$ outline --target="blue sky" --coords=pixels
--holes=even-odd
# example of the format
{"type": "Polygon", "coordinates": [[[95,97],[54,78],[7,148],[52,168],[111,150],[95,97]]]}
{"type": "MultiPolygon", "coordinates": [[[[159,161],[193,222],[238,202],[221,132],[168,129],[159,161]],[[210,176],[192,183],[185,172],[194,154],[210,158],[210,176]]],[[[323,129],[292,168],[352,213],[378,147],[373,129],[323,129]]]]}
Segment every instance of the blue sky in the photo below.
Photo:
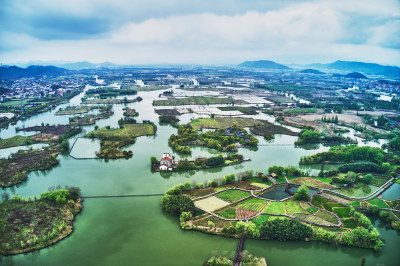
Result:
{"type": "Polygon", "coordinates": [[[67,0],[3,0],[0,9],[0,58],[3,63],[9,63],[33,61],[85,61],[98,62],[109,61],[121,64],[193,63],[206,64],[235,64],[244,60],[267,59],[289,64],[294,63],[305,64],[315,62],[330,62],[338,59],[381,63],[391,65],[400,65],[400,1],[392,0],[358,0],[302,1],[289,0],[279,1],[255,0],[139,0],[67,0]]]}

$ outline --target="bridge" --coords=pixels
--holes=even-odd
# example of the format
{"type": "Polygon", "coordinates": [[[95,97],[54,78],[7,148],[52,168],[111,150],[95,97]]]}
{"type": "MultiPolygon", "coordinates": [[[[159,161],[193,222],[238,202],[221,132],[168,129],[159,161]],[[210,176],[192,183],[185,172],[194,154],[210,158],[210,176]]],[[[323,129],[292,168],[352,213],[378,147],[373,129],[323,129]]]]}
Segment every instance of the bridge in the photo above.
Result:
{"type": "Polygon", "coordinates": [[[115,198],[132,197],[144,197],[159,196],[163,196],[164,194],[159,193],[156,193],[152,194],[132,194],[114,195],[104,195],[86,196],[82,196],[80,197],[84,199],[95,198],[115,198]]]}
{"type": "Polygon", "coordinates": [[[257,144],[257,146],[295,146],[295,144],[287,144],[271,143],[266,143],[264,144],[257,144]]]}
{"type": "Polygon", "coordinates": [[[234,265],[237,266],[241,265],[240,264],[241,258],[241,254],[243,250],[244,243],[245,237],[245,231],[243,231],[239,242],[237,253],[234,265]]]}

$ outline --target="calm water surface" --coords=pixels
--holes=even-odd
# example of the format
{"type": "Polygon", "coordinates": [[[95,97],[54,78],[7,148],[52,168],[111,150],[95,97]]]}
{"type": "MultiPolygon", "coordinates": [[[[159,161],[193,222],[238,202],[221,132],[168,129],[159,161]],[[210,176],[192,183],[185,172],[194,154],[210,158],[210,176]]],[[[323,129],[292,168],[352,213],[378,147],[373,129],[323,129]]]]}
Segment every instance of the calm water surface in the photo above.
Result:
{"type": "MultiPolygon", "coordinates": [[[[74,233],[66,239],[51,247],[32,253],[1,258],[0,263],[6,265],[201,265],[215,251],[235,252],[238,240],[189,231],[184,231],[179,228],[178,219],[162,212],[160,206],[160,197],[134,198],[85,199],[82,213],[76,217],[74,233]]],[[[162,175],[150,172],[150,155],[160,157],[162,152],[173,152],[168,146],[168,137],[177,130],[169,126],[158,126],[156,136],[138,138],[135,144],[124,148],[133,151],[133,158],[106,161],[102,160],[78,160],[60,154],[60,165],[48,171],[31,173],[27,181],[7,191],[25,196],[37,195],[54,185],[72,185],[81,187],[83,196],[131,194],[162,193],[175,184],[190,181],[202,182],[222,177],[227,174],[250,170],[266,172],[269,166],[276,164],[297,166],[300,156],[328,150],[328,147],[317,146],[307,150],[292,145],[297,137],[277,135],[274,140],[268,142],[257,136],[261,144],[272,144],[254,149],[240,149],[239,152],[252,160],[240,165],[194,172],[180,173],[167,173],[162,175]],[[280,146],[275,144],[292,144],[288,146],[280,146]]],[[[382,227],[378,227],[387,245],[378,253],[363,249],[347,247],[335,248],[323,243],[289,242],[246,240],[245,248],[256,255],[266,257],[268,265],[359,265],[364,256],[367,260],[366,265],[399,265],[400,257],[398,250],[400,243],[399,233],[382,227]]],[[[147,119],[158,122],[158,116],[151,105],[152,100],[157,98],[161,91],[137,93],[144,99],[141,103],[113,106],[115,114],[108,119],[97,121],[97,125],[104,126],[118,127],[117,121],[122,115],[124,107],[128,106],[137,110],[140,114],[137,120],[147,119]]],[[[0,138],[6,138],[15,135],[15,127],[39,125],[43,122],[53,124],[67,124],[70,116],[54,116],[56,109],[36,116],[0,132],[0,138]]],[[[99,147],[98,141],[84,140],[73,149],[74,155],[92,155],[99,147]]],[[[195,147],[190,158],[201,156],[209,156],[219,152],[203,147],[195,147]]],[[[192,114],[187,114],[182,117],[183,123],[199,116],[192,114]]],[[[74,105],[79,104],[82,94],[72,99],[69,104],[74,105]]],[[[94,126],[88,126],[80,136],[93,130],[94,126]]],[[[72,137],[70,143],[77,138],[72,137]]]]}

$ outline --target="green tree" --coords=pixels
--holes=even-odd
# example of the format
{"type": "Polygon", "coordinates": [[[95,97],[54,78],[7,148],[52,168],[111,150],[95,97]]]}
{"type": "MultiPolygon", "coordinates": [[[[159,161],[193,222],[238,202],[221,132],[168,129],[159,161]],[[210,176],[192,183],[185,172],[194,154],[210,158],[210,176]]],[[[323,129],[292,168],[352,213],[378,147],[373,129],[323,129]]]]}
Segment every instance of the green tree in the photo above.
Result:
{"type": "Polygon", "coordinates": [[[366,174],[363,178],[363,182],[367,184],[371,184],[374,179],[374,176],[371,174],[366,174]]]}
{"type": "Polygon", "coordinates": [[[194,213],[195,207],[193,202],[190,198],[185,195],[181,194],[176,195],[172,194],[165,194],[162,199],[161,201],[161,205],[164,210],[172,214],[179,215],[183,212],[187,212],[194,213]]]}
{"type": "Polygon", "coordinates": [[[155,156],[151,156],[150,161],[151,161],[151,165],[154,165],[158,163],[158,161],[156,157],[155,156]]]}
{"type": "Polygon", "coordinates": [[[61,142],[60,147],[60,149],[61,153],[65,154],[69,153],[69,149],[70,149],[68,140],[66,139],[65,139],[61,142]]]}
{"type": "Polygon", "coordinates": [[[295,240],[303,240],[312,236],[313,232],[311,227],[293,219],[285,219],[283,220],[278,219],[271,221],[265,221],[260,228],[260,236],[282,241],[295,240]]]}
{"type": "Polygon", "coordinates": [[[391,167],[390,163],[386,162],[385,162],[381,164],[383,165],[382,166],[385,172],[389,172],[391,168],[391,167]]]}
{"type": "Polygon", "coordinates": [[[240,232],[241,232],[247,228],[247,226],[246,222],[242,221],[238,221],[235,226],[237,231],[240,232]]]}
{"type": "Polygon", "coordinates": [[[309,193],[309,190],[307,186],[303,185],[301,185],[298,190],[294,195],[294,199],[297,200],[302,201],[300,200],[308,201],[310,197],[308,193],[309,193]]]}

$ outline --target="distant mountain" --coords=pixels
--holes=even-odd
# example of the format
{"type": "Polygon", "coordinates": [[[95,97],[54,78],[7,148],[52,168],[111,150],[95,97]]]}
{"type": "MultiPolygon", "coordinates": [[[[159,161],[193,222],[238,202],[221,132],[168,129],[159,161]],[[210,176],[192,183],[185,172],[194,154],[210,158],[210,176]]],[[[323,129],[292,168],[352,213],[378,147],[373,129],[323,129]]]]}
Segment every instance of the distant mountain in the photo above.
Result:
{"type": "Polygon", "coordinates": [[[305,69],[301,71],[300,72],[300,73],[313,74],[325,74],[325,73],[318,70],[312,69],[305,69]]]}
{"type": "Polygon", "coordinates": [[[369,63],[349,61],[337,61],[332,63],[326,64],[321,64],[319,63],[307,65],[309,67],[320,69],[338,70],[348,72],[358,72],[369,75],[382,75],[388,78],[396,79],[400,80],[400,68],[395,66],[386,66],[378,64],[373,63],[369,63]]]}
{"type": "Polygon", "coordinates": [[[33,65],[26,68],[22,68],[15,66],[4,66],[0,67],[0,79],[12,80],[19,79],[25,77],[37,77],[46,75],[47,76],[57,76],[65,74],[68,70],[63,68],[59,68],[54,66],[43,66],[33,65]]]}
{"type": "Polygon", "coordinates": [[[106,68],[117,67],[117,65],[110,62],[98,63],[99,64],[92,63],[85,61],[80,61],[82,62],[67,63],[60,65],[61,67],[72,70],[92,69],[99,68],[106,68]]]}
{"type": "Polygon", "coordinates": [[[237,66],[249,68],[254,68],[273,69],[279,69],[281,70],[286,69],[290,69],[290,68],[284,65],[277,63],[273,61],[265,60],[259,60],[257,61],[245,61],[237,66]]]}
{"type": "Polygon", "coordinates": [[[347,78],[362,79],[369,79],[366,76],[358,72],[354,72],[350,73],[346,75],[343,76],[347,78]]]}

